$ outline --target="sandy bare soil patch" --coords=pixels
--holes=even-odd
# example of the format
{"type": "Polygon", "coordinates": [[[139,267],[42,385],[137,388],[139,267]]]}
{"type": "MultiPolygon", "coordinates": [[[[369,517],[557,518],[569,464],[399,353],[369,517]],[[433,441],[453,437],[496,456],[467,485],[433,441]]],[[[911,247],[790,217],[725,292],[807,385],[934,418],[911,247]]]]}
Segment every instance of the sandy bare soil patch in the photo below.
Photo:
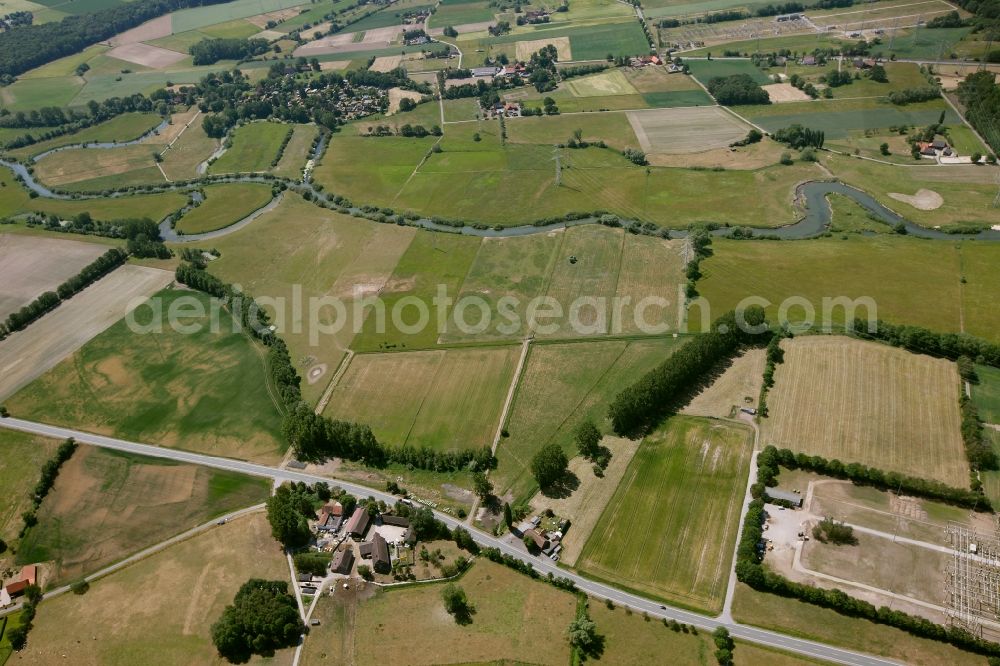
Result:
{"type": "Polygon", "coordinates": [[[322,38],[308,43],[294,50],[294,56],[310,57],[316,55],[345,52],[352,52],[382,49],[385,43],[379,43],[353,42],[354,33],[347,33],[322,38]]]}
{"type": "Polygon", "coordinates": [[[940,194],[932,190],[921,188],[913,195],[909,195],[891,192],[889,196],[896,200],[906,203],[918,209],[927,211],[936,209],[943,205],[943,199],[940,194]]]}
{"type": "Polygon", "coordinates": [[[548,498],[539,493],[532,498],[531,507],[538,512],[550,507],[557,516],[570,519],[571,526],[562,543],[563,549],[560,555],[560,561],[570,566],[574,565],[593,529],[624,475],[641,441],[615,437],[605,437],[601,443],[612,451],[612,458],[602,478],[595,477],[591,463],[578,455],[569,462],[569,470],[580,480],[580,485],[569,497],[558,499],[548,498]]]}
{"type": "Polygon", "coordinates": [[[369,69],[376,72],[389,72],[399,67],[402,60],[402,56],[396,55],[394,56],[382,56],[376,57],[369,69]]]}
{"type": "Polygon", "coordinates": [[[14,333],[0,344],[0,399],[5,398],[55,366],[64,358],[81,347],[92,338],[125,316],[133,299],[149,296],[172,282],[173,272],[127,264],[117,269],[41,318],[24,330],[14,333]]]}
{"type": "Polygon", "coordinates": [[[775,83],[777,84],[766,85],[761,87],[768,93],[771,103],[777,103],[797,101],[809,101],[811,98],[804,92],[787,83],[775,83]]]}
{"type": "Polygon", "coordinates": [[[106,53],[108,56],[129,62],[156,69],[161,69],[183,60],[188,55],[159,47],[138,43],[117,46],[106,53]]]}
{"type": "Polygon", "coordinates": [[[775,164],[783,151],[782,145],[768,139],[759,143],[744,147],[734,148],[724,147],[697,153],[678,154],[656,153],[647,153],[647,158],[652,165],[659,166],[686,167],[722,167],[728,169],[758,169],[775,164]]]}
{"type": "Polygon", "coordinates": [[[564,36],[543,39],[523,41],[516,42],[516,58],[520,61],[525,61],[529,60],[531,55],[550,44],[556,47],[559,61],[567,61],[572,59],[572,55],[569,38],[564,36]]]}
{"type": "Polygon", "coordinates": [[[405,90],[401,88],[393,88],[389,90],[389,104],[388,113],[392,114],[398,111],[400,103],[403,99],[409,99],[415,102],[419,101],[422,96],[420,93],[410,90],[405,90]]]}
{"type": "Polygon", "coordinates": [[[749,126],[719,107],[694,107],[633,111],[628,112],[627,116],[644,151],[648,153],[670,153],[674,154],[697,153],[707,150],[727,147],[732,142],[744,138],[749,130],[749,126]]]}
{"type": "Polygon", "coordinates": [[[700,393],[681,411],[685,414],[725,418],[731,416],[734,409],[745,407],[756,408],[762,383],[766,356],[765,349],[752,349],[735,359],[714,382],[700,393]]]}
{"type": "Polygon", "coordinates": [[[349,66],[351,61],[347,60],[339,60],[335,61],[320,62],[320,71],[332,71],[345,70],[349,66]]]}
{"type": "Polygon", "coordinates": [[[108,247],[102,244],[42,237],[0,234],[0,319],[5,319],[8,315],[22,307],[44,292],[52,290],[67,279],[75,275],[84,267],[106,251],[108,247]]]}
{"type": "Polygon", "coordinates": [[[114,47],[148,41],[168,36],[172,34],[172,20],[170,15],[168,14],[146,22],[136,27],[114,36],[108,42],[109,45],[114,47]]]}
{"type": "Polygon", "coordinates": [[[395,25],[366,31],[361,41],[364,44],[389,44],[397,38],[402,33],[403,29],[401,25],[395,25]]]}

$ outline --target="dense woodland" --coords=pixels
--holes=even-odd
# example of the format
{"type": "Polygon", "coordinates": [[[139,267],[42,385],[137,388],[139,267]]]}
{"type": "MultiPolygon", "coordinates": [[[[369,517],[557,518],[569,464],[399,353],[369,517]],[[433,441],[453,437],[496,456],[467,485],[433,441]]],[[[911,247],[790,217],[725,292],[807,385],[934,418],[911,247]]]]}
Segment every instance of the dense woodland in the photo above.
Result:
{"type": "Polygon", "coordinates": [[[707,89],[720,104],[728,106],[766,104],[771,103],[767,92],[747,74],[738,74],[729,76],[712,78],[707,85],[707,89]]]}
{"type": "Polygon", "coordinates": [[[267,41],[262,39],[216,38],[203,40],[191,46],[189,51],[193,58],[193,64],[197,66],[213,64],[221,60],[243,60],[268,51],[270,47],[267,41]]]}
{"type": "Polygon", "coordinates": [[[68,16],[57,22],[16,26],[0,34],[0,76],[12,77],[62,57],[79,52],[91,45],[137,26],[146,21],[183,8],[206,5],[220,4],[228,0],[143,0],[139,2],[129,2],[92,13],[68,16]]]}
{"type": "Polygon", "coordinates": [[[962,103],[966,108],[966,116],[969,121],[987,141],[995,152],[1000,152],[1000,128],[997,123],[1000,118],[1000,87],[995,83],[993,72],[981,71],[970,75],[958,86],[958,95],[962,103]]]}

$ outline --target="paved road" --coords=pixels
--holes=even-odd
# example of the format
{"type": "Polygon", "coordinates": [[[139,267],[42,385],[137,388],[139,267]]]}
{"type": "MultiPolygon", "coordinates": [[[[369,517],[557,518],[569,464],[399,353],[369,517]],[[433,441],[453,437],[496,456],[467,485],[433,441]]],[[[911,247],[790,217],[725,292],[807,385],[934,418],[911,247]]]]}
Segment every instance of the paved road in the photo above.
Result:
{"type": "MultiPolygon", "coordinates": [[[[436,517],[451,528],[462,527],[469,530],[476,542],[482,546],[492,547],[529,563],[542,575],[552,574],[572,580],[580,590],[598,599],[609,599],[619,606],[626,606],[657,619],[666,618],[710,631],[725,625],[733,637],[809,657],[839,664],[874,666],[899,662],[764,630],[667,606],[640,596],[583,577],[575,573],[561,569],[545,557],[532,557],[523,551],[481,531],[471,528],[450,515],[435,512],[436,517]]],[[[340,480],[240,461],[137,443],[14,418],[0,418],[0,427],[61,439],[72,437],[81,443],[122,451],[244,473],[275,480],[310,483],[330,482],[356,495],[394,503],[398,498],[387,493],[340,480]]],[[[185,537],[180,535],[171,540],[135,555],[115,566],[120,567],[185,537]]],[[[194,529],[207,529],[209,523],[194,529]]]]}

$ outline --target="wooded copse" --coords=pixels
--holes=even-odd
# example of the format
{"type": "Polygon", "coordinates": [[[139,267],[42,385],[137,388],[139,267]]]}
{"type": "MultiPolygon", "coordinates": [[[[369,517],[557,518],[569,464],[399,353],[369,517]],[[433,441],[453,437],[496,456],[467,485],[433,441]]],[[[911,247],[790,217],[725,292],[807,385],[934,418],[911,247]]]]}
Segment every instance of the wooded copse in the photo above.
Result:
{"type": "Polygon", "coordinates": [[[266,39],[214,38],[212,39],[205,39],[194,44],[189,48],[189,52],[193,57],[193,65],[211,65],[221,60],[235,60],[240,61],[265,52],[270,48],[266,39]]]}
{"type": "Polygon", "coordinates": [[[732,311],[722,316],[712,324],[710,331],[693,337],[659,365],[617,395],[609,407],[608,413],[615,433],[621,435],[632,435],[649,429],[674,406],[678,399],[703,377],[714,365],[736,353],[741,345],[759,342],[771,335],[763,309],[758,306],[753,306],[739,313],[732,311]]]}

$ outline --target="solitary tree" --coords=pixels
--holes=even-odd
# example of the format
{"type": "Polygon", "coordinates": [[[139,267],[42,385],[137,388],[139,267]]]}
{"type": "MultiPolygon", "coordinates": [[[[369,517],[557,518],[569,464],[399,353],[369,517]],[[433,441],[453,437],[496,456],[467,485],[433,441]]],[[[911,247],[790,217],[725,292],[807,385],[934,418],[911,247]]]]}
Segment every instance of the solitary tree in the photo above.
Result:
{"type": "Polygon", "coordinates": [[[590,655],[600,651],[600,647],[602,642],[602,638],[597,632],[595,622],[585,614],[583,616],[576,618],[570,623],[568,631],[570,644],[585,654],[590,655]]]}
{"type": "Polygon", "coordinates": [[[473,485],[474,491],[479,498],[485,502],[493,495],[493,486],[483,471],[478,471],[473,474],[473,485]]]}
{"type": "Polygon", "coordinates": [[[601,432],[591,419],[585,419],[578,427],[576,431],[576,440],[580,454],[587,458],[592,459],[599,453],[599,446],[601,439],[601,432]]]}
{"type": "Polygon", "coordinates": [[[508,528],[512,526],[513,522],[513,518],[511,508],[509,503],[505,502],[503,506],[503,514],[505,523],[508,528]]]}
{"type": "Polygon", "coordinates": [[[458,624],[467,624],[471,619],[471,607],[468,602],[465,592],[461,587],[453,583],[448,583],[442,590],[442,599],[444,603],[446,611],[453,616],[458,624]]]}
{"type": "Polygon", "coordinates": [[[536,480],[541,488],[549,488],[563,476],[566,470],[568,462],[565,454],[559,444],[553,442],[546,445],[537,452],[531,462],[531,470],[536,480]]]}

